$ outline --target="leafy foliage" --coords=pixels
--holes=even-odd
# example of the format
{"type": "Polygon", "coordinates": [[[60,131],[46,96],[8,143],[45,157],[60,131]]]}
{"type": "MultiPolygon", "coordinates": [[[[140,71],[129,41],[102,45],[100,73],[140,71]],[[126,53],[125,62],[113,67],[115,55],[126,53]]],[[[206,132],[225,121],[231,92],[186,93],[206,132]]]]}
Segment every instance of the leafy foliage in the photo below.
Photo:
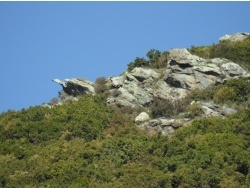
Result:
{"type": "Polygon", "coordinates": [[[144,67],[148,66],[148,63],[146,59],[144,58],[142,58],[136,57],[135,61],[128,64],[128,71],[130,71],[134,69],[136,67],[144,67]]]}
{"type": "Polygon", "coordinates": [[[236,97],[236,94],[233,89],[225,86],[223,87],[222,87],[215,93],[214,97],[213,101],[214,99],[214,102],[219,103],[224,103],[228,101],[235,101],[236,97]]]}
{"type": "Polygon", "coordinates": [[[250,138],[250,110],[246,109],[228,118],[223,119],[217,118],[210,118],[194,121],[191,125],[178,130],[175,136],[170,140],[166,137],[151,137],[135,127],[132,120],[133,114],[125,113],[123,109],[107,107],[102,95],[93,96],[87,95],[74,102],[51,108],[39,107],[32,107],[26,110],[16,111],[9,111],[0,115],[0,187],[7,187],[236,187],[249,187],[250,183],[250,138]]]}
{"type": "Polygon", "coordinates": [[[146,54],[146,55],[148,59],[136,57],[135,61],[128,64],[128,71],[130,71],[134,69],[136,67],[147,67],[156,68],[158,69],[166,67],[168,59],[169,53],[170,52],[163,52],[163,53],[158,50],[152,49],[146,54]]]}

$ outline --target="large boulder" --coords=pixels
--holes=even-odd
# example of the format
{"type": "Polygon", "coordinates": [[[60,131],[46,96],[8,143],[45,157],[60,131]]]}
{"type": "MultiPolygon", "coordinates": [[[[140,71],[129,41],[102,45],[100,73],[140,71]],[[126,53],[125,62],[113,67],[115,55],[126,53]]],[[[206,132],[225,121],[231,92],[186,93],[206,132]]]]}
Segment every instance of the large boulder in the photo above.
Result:
{"type": "Polygon", "coordinates": [[[131,73],[130,74],[135,77],[138,81],[143,82],[145,80],[151,79],[149,80],[152,81],[153,81],[159,78],[160,75],[153,70],[151,69],[147,69],[139,67],[135,68],[131,71],[131,73]]]}
{"type": "Polygon", "coordinates": [[[221,66],[222,70],[229,76],[233,77],[236,76],[243,76],[247,74],[247,73],[242,67],[235,63],[231,62],[227,63],[226,63],[222,65],[221,66]]]}
{"type": "Polygon", "coordinates": [[[141,112],[135,119],[135,122],[142,122],[146,121],[150,119],[149,115],[145,112],[141,112]]]}
{"type": "Polygon", "coordinates": [[[187,67],[189,66],[193,66],[199,64],[199,63],[204,61],[204,59],[199,57],[195,55],[193,55],[186,49],[171,49],[170,51],[169,58],[171,59],[170,63],[174,64],[176,63],[183,66],[187,67]]]}

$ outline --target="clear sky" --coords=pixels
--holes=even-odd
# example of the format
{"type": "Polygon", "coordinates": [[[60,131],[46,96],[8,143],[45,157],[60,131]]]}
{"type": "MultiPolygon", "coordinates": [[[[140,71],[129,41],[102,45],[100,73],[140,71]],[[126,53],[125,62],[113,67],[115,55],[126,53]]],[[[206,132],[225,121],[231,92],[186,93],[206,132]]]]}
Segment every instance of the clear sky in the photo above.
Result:
{"type": "Polygon", "coordinates": [[[40,105],[44,102],[49,102],[53,97],[57,97],[62,87],[51,81],[54,77],[61,79],[78,77],[87,79],[94,82],[99,76],[117,76],[125,70],[128,64],[137,57],[143,57],[151,49],[157,49],[161,51],[167,51],[172,48],[188,48],[192,45],[209,45],[213,43],[218,43],[218,39],[225,34],[232,34],[238,32],[250,32],[250,2],[0,2],[0,109],[0,113],[9,109],[17,110],[31,106],[40,105]]]}

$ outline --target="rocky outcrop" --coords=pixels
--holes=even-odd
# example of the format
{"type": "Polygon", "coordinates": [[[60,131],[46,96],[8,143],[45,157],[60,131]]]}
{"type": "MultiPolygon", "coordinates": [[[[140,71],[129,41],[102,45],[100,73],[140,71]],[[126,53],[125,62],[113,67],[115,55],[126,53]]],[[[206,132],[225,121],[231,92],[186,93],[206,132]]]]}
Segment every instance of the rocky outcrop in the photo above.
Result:
{"type": "MultiPolygon", "coordinates": [[[[235,63],[223,58],[205,59],[192,54],[186,49],[171,49],[169,52],[169,60],[166,68],[155,70],[148,68],[137,67],[130,71],[126,71],[121,75],[117,77],[111,77],[106,80],[106,88],[109,88],[109,94],[107,98],[107,103],[110,105],[121,106],[126,106],[134,108],[139,107],[147,108],[152,104],[155,98],[169,99],[170,100],[175,101],[186,97],[189,92],[200,89],[205,89],[223,83],[232,78],[246,77],[250,78],[250,76],[242,67],[235,63]]],[[[152,134],[160,133],[164,135],[171,135],[174,131],[182,125],[188,124],[191,120],[186,118],[182,119],[171,119],[161,118],[150,120],[147,114],[143,113],[138,115],[136,121],[138,127],[148,131],[152,134]]],[[[84,79],[75,78],[71,79],[66,79],[65,82],[55,78],[53,81],[61,85],[65,93],[74,96],[85,94],[95,94],[94,83],[88,81],[84,79]]],[[[236,112],[235,109],[218,106],[210,102],[195,102],[200,108],[201,113],[200,117],[205,118],[211,116],[224,116],[232,114],[236,112]]],[[[219,40],[226,40],[235,41],[245,39],[250,33],[237,33],[237,34],[224,36],[219,40]]]]}
{"type": "Polygon", "coordinates": [[[94,85],[95,84],[91,82],[84,79],[78,78],[75,78],[71,79],[65,79],[66,82],[64,82],[58,79],[53,79],[53,81],[59,84],[63,87],[64,92],[70,95],[75,96],[81,95],[84,94],[95,94],[94,85]]]}
{"type": "Polygon", "coordinates": [[[204,59],[190,53],[185,49],[172,49],[169,54],[170,60],[166,69],[161,71],[161,75],[153,70],[148,68],[135,68],[130,72],[126,72],[119,77],[112,77],[108,79],[108,83],[112,90],[118,90],[120,94],[117,96],[110,95],[108,98],[108,103],[121,106],[128,106],[132,107],[141,106],[146,107],[153,101],[154,97],[157,97],[165,99],[177,100],[185,97],[190,91],[198,89],[205,89],[220,83],[222,83],[231,78],[238,77],[247,76],[247,72],[243,68],[236,64],[225,59],[216,58],[210,60],[204,59]]]}
{"type": "Polygon", "coordinates": [[[234,33],[236,34],[222,36],[219,40],[221,41],[225,40],[234,41],[241,41],[245,39],[245,37],[246,39],[249,34],[250,36],[250,33],[242,32],[237,32],[239,33],[234,33]]]}
{"type": "MultiPolygon", "coordinates": [[[[106,80],[106,84],[110,88],[110,94],[107,100],[108,104],[120,106],[139,107],[137,106],[145,107],[149,106],[153,101],[154,97],[173,100],[177,100],[185,97],[190,91],[200,89],[205,89],[220,83],[222,83],[231,78],[249,76],[245,70],[237,64],[233,63],[226,59],[215,58],[210,60],[204,59],[190,53],[185,49],[172,49],[169,53],[170,60],[169,60],[168,65],[165,70],[163,69],[157,72],[149,68],[143,68],[139,67],[135,68],[130,72],[126,72],[118,77],[111,77],[106,80]]],[[[74,96],[90,93],[91,94],[95,94],[94,83],[88,81],[84,79],[72,78],[74,79],[66,79],[66,83],[57,79],[52,80],[54,81],[62,86],[64,91],[68,94],[74,96]]]]}

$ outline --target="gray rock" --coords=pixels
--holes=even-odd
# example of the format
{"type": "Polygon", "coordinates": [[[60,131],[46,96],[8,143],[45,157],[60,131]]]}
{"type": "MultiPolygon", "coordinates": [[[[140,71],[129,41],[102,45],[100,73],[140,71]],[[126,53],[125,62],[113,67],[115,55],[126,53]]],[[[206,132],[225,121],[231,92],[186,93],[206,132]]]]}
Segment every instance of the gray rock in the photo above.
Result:
{"type": "Polygon", "coordinates": [[[209,60],[211,61],[211,62],[216,65],[220,67],[221,65],[226,63],[231,62],[227,59],[223,58],[214,58],[209,60]]]}
{"type": "Polygon", "coordinates": [[[199,88],[200,89],[204,89],[215,85],[217,82],[218,77],[212,75],[206,74],[200,73],[202,72],[194,71],[194,74],[196,82],[200,84],[196,86],[197,87],[193,89],[199,88]]]}
{"type": "Polygon", "coordinates": [[[143,122],[149,120],[150,117],[149,116],[146,112],[142,112],[135,118],[135,122],[143,122]]]}
{"type": "Polygon", "coordinates": [[[137,67],[133,69],[130,74],[135,77],[138,81],[143,82],[145,80],[152,78],[151,80],[153,81],[154,80],[158,79],[160,75],[161,74],[157,73],[151,69],[148,69],[137,67]]]}
{"type": "Polygon", "coordinates": [[[173,135],[175,131],[173,127],[164,127],[161,132],[161,135],[170,137],[170,139],[173,135]]]}
{"type": "Polygon", "coordinates": [[[225,40],[234,41],[241,41],[247,38],[248,35],[250,35],[250,33],[243,32],[239,32],[231,35],[226,35],[222,36],[219,40],[221,41],[225,40]]]}
{"type": "Polygon", "coordinates": [[[222,110],[222,115],[226,116],[234,114],[238,111],[234,110],[236,109],[230,108],[223,107],[222,110]]]}
{"type": "Polygon", "coordinates": [[[221,66],[222,70],[229,76],[231,77],[238,76],[242,76],[247,74],[247,73],[242,67],[235,63],[231,62],[227,63],[226,63],[222,65],[221,66]]]}
{"type": "Polygon", "coordinates": [[[54,79],[51,81],[53,81],[59,84],[63,87],[67,87],[66,83],[58,79],[54,79]]]}
{"type": "Polygon", "coordinates": [[[125,76],[121,76],[119,77],[112,77],[108,78],[107,84],[110,86],[114,88],[118,88],[123,86],[125,78],[123,77],[125,76]]]}
{"type": "Polygon", "coordinates": [[[121,93],[117,96],[109,96],[107,100],[108,104],[114,104],[120,106],[125,106],[136,107],[138,105],[137,100],[131,93],[130,94],[128,90],[127,90],[122,87],[118,89],[118,93],[119,92],[121,93]]]}
{"type": "Polygon", "coordinates": [[[187,49],[171,49],[169,53],[169,58],[173,61],[170,61],[170,65],[172,63],[176,63],[180,65],[187,66],[193,66],[205,61],[204,59],[199,57],[195,55],[192,55],[189,51],[188,53],[187,49]]]}
{"type": "Polygon", "coordinates": [[[76,78],[72,78],[74,79],[65,79],[66,82],[64,82],[58,79],[53,79],[53,81],[59,84],[63,87],[64,92],[70,95],[75,96],[85,94],[95,94],[94,85],[95,84],[91,82],[84,79],[76,78]]]}
{"type": "Polygon", "coordinates": [[[153,119],[142,123],[136,126],[139,128],[147,132],[151,135],[153,134],[154,135],[158,134],[171,137],[174,133],[176,129],[183,127],[181,126],[186,126],[190,123],[191,119],[187,118],[179,119],[174,119],[160,118],[156,118],[158,119],[153,119]]]}
{"type": "Polygon", "coordinates": [[[50,110],[53,106],[54,105],[50,105],[46,103],[45,103],[41,105],[43,106],[41,107],[50,108],[50,110]]]}
{"type": "Polygon", "coordinates": [[[217,76],[221,75],[221,72],[219,67],[215,64],[209,63],[211,64],[206,64],[194,66],[193,69],[200,72],[211,75],[217,76]]]}
{"type": "Polygon", "coordinates": [[[183,98],[187,95],[188,91],[187,90],[182,88],[172,87],[169,85],[163,80],[159,80],[155,85],[155,88],[153,94],[154,97],[162,98],[163,99],[178,100],[183,98]]]}
{"type": "Polygon", "coordinates": [[[220,116],[220,114],[216,111],[215,111],[212,109],[206,106],[201,106],[201,109],[204,114],[206,117],[213,116],[220,116]]]}

